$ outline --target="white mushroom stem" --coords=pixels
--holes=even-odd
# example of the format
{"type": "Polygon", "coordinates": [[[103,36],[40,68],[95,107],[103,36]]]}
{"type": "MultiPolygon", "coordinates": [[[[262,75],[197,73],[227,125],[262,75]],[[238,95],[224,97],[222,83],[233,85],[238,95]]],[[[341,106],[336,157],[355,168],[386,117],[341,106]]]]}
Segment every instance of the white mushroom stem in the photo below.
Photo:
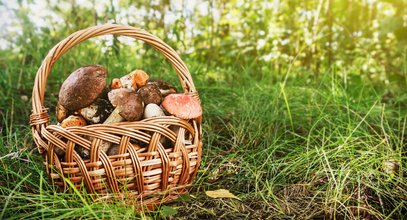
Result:
{"type": "Polygon", "coordinates": [[[163,111],[158,105],[151,103],[145,107],[144,114],[144,118],[149,118],[161,116],[165,116],[164,112],[163,111]]]}
{"type": "Polygon", "coordinates": [[[103,124],[111,124],[125,121],[125,120],[120,114],[121,111],[120,108],[116,107],[112,113],[110,115],[104,122],[103,124]]]}
{"type": "Polygon", "coordinates": [[[128,74],[124,76],[119,79],[121,84],[121,88],[129,88],[127,89],[137,90],[137,86],[134,80],[134,77],[132,73],[131,73],[129,74],[128,74]]]}
{"type": "Polygon", "coordinates": [[[97,116],[97,114],[99,106],[94,103],[93,104],[87,107],[83,108],[79,110],[80,115],[86,119],[87,121],[91,121],[93,123],[100,123],[100,116],[97,116]]]}
{"type": "MultiPolygon", "coordinates": [[[[119,107],[116,107],[115,109],[110,115],[104,122],[103,124],[111,124],[125,121],[125,119],[119,114],[121,111],[119,107]]],[[[101,149],[103,151],[106,153],[109,149],[111,147],[111,143],[109,142],[103,142],[101,149]]]]}

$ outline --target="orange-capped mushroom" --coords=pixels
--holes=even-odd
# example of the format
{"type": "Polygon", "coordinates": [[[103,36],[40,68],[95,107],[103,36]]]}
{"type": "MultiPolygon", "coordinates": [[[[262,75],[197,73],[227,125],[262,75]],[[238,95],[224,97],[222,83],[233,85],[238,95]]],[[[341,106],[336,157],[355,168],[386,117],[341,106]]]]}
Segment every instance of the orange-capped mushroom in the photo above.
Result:
{"type": "Polygon", "coordinates": [[[112,80],[110,87],[111,89],[115,89],[122,88],[122,84],[120,80],[121,79],[115,78],[113,79],[112,80]]]}
{"type": "Polygon", "coordinates": [[[61,127],[66,128],[66,127],[81,126],[85,126],[87,125],[86,121],[83,117],[75,115],[72,115],[62,121],[61,123],[61,127]]]}
{"type": "Polygon", "coordinates": [[[142,70],[136,70],[120,78],[120,81],[122,85],[122,88],[126,88],[136,90],[146,85],[148,81],[149,77],[149,75],[145,72],[142,70]]]}

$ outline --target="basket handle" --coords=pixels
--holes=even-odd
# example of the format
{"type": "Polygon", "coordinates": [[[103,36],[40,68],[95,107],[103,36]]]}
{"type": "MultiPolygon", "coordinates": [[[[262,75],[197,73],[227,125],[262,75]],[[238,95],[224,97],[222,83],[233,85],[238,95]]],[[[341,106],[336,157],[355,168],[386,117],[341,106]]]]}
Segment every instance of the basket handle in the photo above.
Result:
{"type": "Polygon", "coordinates": [[[113,24],[104,24],[75,32],[60,42],[51,49],[43,61],[37,72],[34,84],[32,96],[32,114],[30,117],[30,123],[33,128],[40,132],[42,126],[49,124],[49,117],[43,104],[44,102],[44,93],[47,79],[54,64],[58,59],[70,49],[76,45],[90,38],[109,34],[126,36],[141,40],[152,46],[168,59],[178,75],[185,93],[189,93],[199,100],[192,78],[188,69],[177,53],[169,46],[160,39],[144,30],[129,26],[113,24]]]}

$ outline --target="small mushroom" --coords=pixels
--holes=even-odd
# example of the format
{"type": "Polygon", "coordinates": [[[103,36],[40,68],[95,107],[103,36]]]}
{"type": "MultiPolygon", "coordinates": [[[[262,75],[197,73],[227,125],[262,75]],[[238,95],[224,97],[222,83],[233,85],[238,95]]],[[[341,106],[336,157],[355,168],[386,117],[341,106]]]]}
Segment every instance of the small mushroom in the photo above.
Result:
{"type": "Polygon", "coordinates": [[[168,96],[166,95],[177,93],[177,88],[172,85],[164,81],[160,80],[151,80],[147,83],[149,84],[153,84],[157,86],[161,93],[163,97],[168,96]]]}
{"type": "Polygon", "coordinates": [[[61,123],[61,127],[64,128],[76,126],[86,126],[87,124],[84,118],[80,116],[74,115],[72,115],[62,121],[61,123]]]}
{"type": "Polygon", "coordinates": [[[148,74],[146,73],[142,70],[136,70],[120,78],[121,84],[122,84],[122,88],[126,88],[136,90],[147,84],[147,82],[149,78],[148,74]]]}
{"type": "Polygon", "coordinates": [[[185,119],[191,119],[196,118],[202,115],[202,109],[200,104],[198,100],[189,95],[183,94],[170,94],[163,99],[162,105],[164,108],[168,113],[180,118],[185,119]]]}
{"type": "Polygon", "coordinates": [[[69,113],[69,111],[63,106],[58,102],[56,108],[56,117],[58,122],[62,122],[64,119],[68,117],[69,113]]]}
{"type": "Polygon", "coordinates": [[[119,145],[115,144],[115,145],[110,146],[106,152],[108,156],[118,155],[119,153],[119,145]]]}
{"type": "Polygon", "coordinates": [[[149,75],[145,72],[142,70],[136,70],[134,74],[135,76],[135,80],[138,88],[145,86],[147,84],[149,77],[149,75]]]}
{"type": "Polygon", "coordinates": [[[115,78],[113,79],[112,80],[110,87],[111,89],[115,89],[122,88],[122,84],[120,80],[121,79],[115,78]]]}
{"type": "Polygon", "coordinates": [[[135,143],[131,143],[133,148],[136,150],[136,151],[141,149],[140,145],[139,145],[135,143]]]}
{"type": "Polygon", "coordinates": [[[87,107],[83,108],[78,111],[80,115],[84,118],[91,124],[95,124],[104,122],[108,117],[114,109],[110,102],[105,99],[99,98],[94,102],[94,103],[87,107]]]}
{"type": "Polygon", "coordinates": [[[106,120],[103,124],[110,124],[119,122],[124,121],[134,121],[139,120],[143,117],[144,108],[142,100],[139,94],[135,93],[132,89],[120,88],[121,89],[116,89],[109,92],[108,95],[111,104],[116,108],[106,120]]]}
{"type": "MultiPolygon", "coordinates": [[[[160,139],[160,143],[166,148],[168,148],[172,147],[174,143],[169,140],[169,139],[162,135],[160,139]]],[[[185,135],[183,142],[186,145],[192,145],[192,137],[189,132],[188,133],[186,130],[185,135]]],[[[172,125],[168,127],[170,128],[169,129],[177,135],[178,135],[180,127],[178,126],[172,125]]]]}
{"type": "Polygon", "coordinates": [[[63,83],[59,92],[59,102],[62,106],[71,111],[75,111],[90,105],[102,94],[106,85],[106,81],[107,71],[102,67],[98,65],[92,65],[88,66],[85,66],[78,69],[69,75],[67,79],[63,83]]]}
{"type": "Polygon", "coordinates": [[[74,149],[75,149],[75,151],[79,154],[82,159],[89,159],[90,157],[90,151],[82,147],[83,146],[76,145],[74,149]]]}
{"type": "Polygon", "coordinates": [[[149,118],[161,116],[165,116],[165,115],[163,111],[157,104],[151,103],[147,105],[144,110],[144,118],[149,118]]]}
{"type": "Polygon", "coordinates": [[[153,103],[159,105],[162,101],[162,96],[160,91],[156,85],[152,84],[149,84],[141,88],[136,92],[139,93],[144,103],[144,104],[149,105],[147,104],[153,103]]]}
{"type": "MultiPolygon", "coordinates": [[[[110,146],[108,150],[106,152],[108,156],[118,155],[119,153],[119,145],[115,144],[111,146],[110,146]]],[[[137,151],[138,150],[142,148],[139,145],[132,143],[132,147],[137,151]]]]}

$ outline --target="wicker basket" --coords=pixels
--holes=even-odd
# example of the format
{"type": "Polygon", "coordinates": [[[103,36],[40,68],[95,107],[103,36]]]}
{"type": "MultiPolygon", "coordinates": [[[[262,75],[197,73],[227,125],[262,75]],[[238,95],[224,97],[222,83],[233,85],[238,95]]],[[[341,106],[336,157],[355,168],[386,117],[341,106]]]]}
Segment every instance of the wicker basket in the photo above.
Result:
{"type": "Polygon", "coordinates": [[[196,175],[202,156],[202,142],[201,117],[193,120],[185,120],[172,116],[159,117],[133,122],[125,122],[108,125],[102,124],[89,125],[84,127],[71,127],[65,128],[55,125],[49,125],[49,116],[47,110],[44,106],[44,93],[47,79],[54,64],[63,54],[76,45],[89,38],[109,34],[126,36],[141,40],[152,46],[166,57],[178,74],[185,94],[189,94],[198,100],[199,98],[188,69],[176,52],[170,47],[158,38],[143,30],[128,26],[106,24],[85,29],[74,33],[59,43],[48,53],[37,72],[32,95],[32,104],[33,108],[30,120],[33,136],[38,149],[45,157],[46,170],[53,184],[64,190],[72,190],[72,185],[81,190],[86,189],[86,192],[94,195],[98,198],[110,198],[118,196],[128,198],[142,205],[155,204],[170,201],[185,193],[196,175]],[[99,149],[104,141],[119,145],[119,154],[110,156],[99,149]],[[84,148],[90,151],[90,159],[83,160],[74,149],[79,147],[84,148]],[[58,158],[55,152],[56,147],[61,149],[66,153],[62,158],[58,158]],[[164,147],[159,141],[163,137],[169,140],[171,146],[164,147]],[[140,148],[134,148],[134,142],[139,143],[140,148]],[[169,126],[176,127],[180,129],[170,129],[169,126]],[[173,130],[178,130],[176,134],[173,130]],[[191,141],[186,141],[187,137],[191,141]]]}

